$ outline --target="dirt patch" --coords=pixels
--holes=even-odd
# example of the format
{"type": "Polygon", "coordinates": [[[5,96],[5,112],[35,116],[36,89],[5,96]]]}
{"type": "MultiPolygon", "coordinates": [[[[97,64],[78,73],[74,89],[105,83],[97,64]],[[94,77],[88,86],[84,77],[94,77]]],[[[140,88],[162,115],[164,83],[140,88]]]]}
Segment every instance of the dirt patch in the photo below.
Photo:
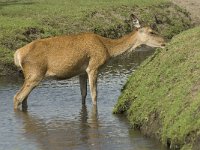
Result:
{"type": "Polygon", "coordinates": [[[172,0],[172,2],[173,2],[179,6],[184,8],[188,11],[190,12],[193,23],[197,25],[200,25],[200,0],[172,0]]]}
{"type": "Polygon", "coordinates": [[[155,111],[153,112],[149,115],[149,117],[148,121],[144,124],[141,125],[140,129],[144,135],[145,134],[147,136],[161,140],[160,139],[160,129],[161,129],[160,127],[162,126],[159,118],[159,113],[155,111]]]}
{"type": "Polygon", "coordinates": [[[24,32],[25,33],[21,33],[27,38],[27,41],[31,41],[42,37],[39,36],[42,34],[44,34],[44,33],[43,29],[39,29],[35,27],[31,27],[27,28],[24,32]]]}

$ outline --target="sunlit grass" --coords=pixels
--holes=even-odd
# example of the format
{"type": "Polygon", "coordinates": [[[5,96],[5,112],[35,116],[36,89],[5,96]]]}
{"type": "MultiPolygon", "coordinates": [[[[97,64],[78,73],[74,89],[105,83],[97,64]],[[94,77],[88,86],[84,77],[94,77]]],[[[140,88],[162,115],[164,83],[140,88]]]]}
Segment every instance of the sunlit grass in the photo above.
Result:
{"type": "MultiPolygon", "coordinates": [[[[43,20],[45,18],[49,18],[54,19],[62,17],[68,17],[69,20],[78,19],[82,17],[87,13],[94,10],[98,10],[105,9],[118,6],[125,5],[129,6],[134,5],[146,6],[150,5],[157,4],[164,2],[166,0],[155,0],[157,1],[151,0],[141,0],[143,1],[137,0],[113,0],[109,1],[105,0],[99,0],[95,1],[91,0],[28,0],[30,1],[24,0],[13,1],[9,0],[2,0],[4,1],[0,1],[0,34],[7,32],[2,30],[14,30],[14,29],[26,27],[31,26],[39,26],[43,20]]],[[[41,26],[45,26],[45,23],[43,22],[44,24],[41,26]]]]}

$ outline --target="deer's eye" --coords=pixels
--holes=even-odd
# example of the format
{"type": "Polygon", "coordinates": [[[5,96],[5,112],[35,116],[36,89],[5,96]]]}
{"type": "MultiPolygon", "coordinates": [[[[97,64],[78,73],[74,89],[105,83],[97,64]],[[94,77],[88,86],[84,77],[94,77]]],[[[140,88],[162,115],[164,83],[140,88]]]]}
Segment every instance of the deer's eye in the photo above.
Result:
{"type": "Polygon", "coordinates": [[[155,34],[155,33],[151,31],[150,34],[155,34]]]}

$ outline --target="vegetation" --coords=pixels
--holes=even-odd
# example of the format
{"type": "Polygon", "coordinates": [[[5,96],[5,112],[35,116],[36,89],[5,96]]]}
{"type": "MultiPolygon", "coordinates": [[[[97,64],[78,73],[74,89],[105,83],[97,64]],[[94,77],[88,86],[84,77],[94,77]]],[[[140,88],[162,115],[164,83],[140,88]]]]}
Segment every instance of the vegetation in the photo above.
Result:
{"type": "Polygon", "coordinates": [[[156,53],[143,63],[137,71],[132,74],[125,85],[121,95],[114,109],[114,113],[125,113],[133,126],[142,130],[145,134],[156,137],[168,146],[174,149],[190,150],[191,149],[199,149],[200,145],[200,71],[200,27],[197,27],[186,31],[174,37],[165,49],[158,49],[156,53]]]}
{"type": "Polygon", "coordinates": [[[13,62],[13,54],[16,49],[36,39],[59,35],[68,34],[91,31],[104,36],[112,38],[117,38],[131,31],[131,24],[129,20],[129,15],[134,12],[141,20],[144,25],[151,25],[155,23],[155,15],[156,13],[158,23],[157,26],[159,32],[166,37],[170,38],[182,31],[190,27],[190,19],[187,12],[174,5],[166,0],[131,0],[113,0],[109,1],[103,0],[99,1],[85,0],[76,0],[72,1],[68,0],[32,0],[28,1],[24,0],[17,0],[13,1],[9,0],[4,0],[0,2],[0,71],[0,75],[7,75],[16,72],[13,62]]]}

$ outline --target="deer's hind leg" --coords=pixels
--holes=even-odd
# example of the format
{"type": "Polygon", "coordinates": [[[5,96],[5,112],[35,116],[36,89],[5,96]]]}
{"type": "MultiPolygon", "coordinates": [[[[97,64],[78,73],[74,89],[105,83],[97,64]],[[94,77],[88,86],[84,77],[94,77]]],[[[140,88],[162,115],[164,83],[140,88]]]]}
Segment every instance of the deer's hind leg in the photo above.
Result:
{"type": "Polygon", "coordinates": [[[37,71],[33,68],[29,70],[27,69],[24,73],[25,80],[22,87],[19,91],[14,97],[14,109],[18,109],[19,105],[22,104],[22,110],[26,110],[28,106],[27,105],[27,100],[28,96],[33,89],[38,85],[43,78],[44,77],[43,73],[39,72],[40,71],[36,72],[34,71],[37,71]]]}
{"type": "Polygon", "coordinates": [[[81,92],[82,100],[82,104],[85,104],[85,100],[87,95],[87,79],[88,77],[86,73],[85,74],[79,75],[80,88],[81,92]]]}

